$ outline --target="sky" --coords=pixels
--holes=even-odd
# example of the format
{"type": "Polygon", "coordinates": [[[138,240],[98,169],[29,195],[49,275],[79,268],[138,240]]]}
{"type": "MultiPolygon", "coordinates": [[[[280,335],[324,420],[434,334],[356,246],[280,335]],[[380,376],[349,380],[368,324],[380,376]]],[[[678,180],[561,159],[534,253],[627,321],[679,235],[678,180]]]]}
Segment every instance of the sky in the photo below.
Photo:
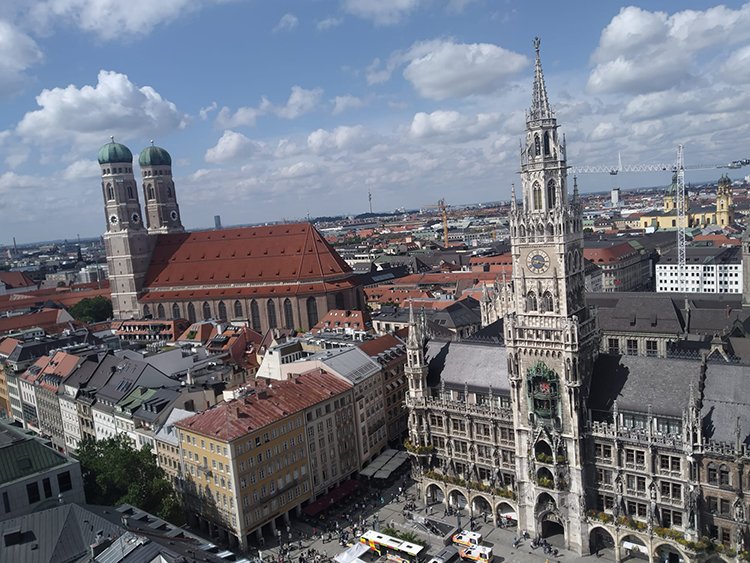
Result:
{"type": "MultiPolygon", "coordinates": [[[[677,143],[685,145],[685,162],[714,164],[750,157],[750,4],[682,0],[623,4],[585,0],[296,0],[0,0],[0,244],[101,235],[106,228],[96,153],[113,136],[137,154],[152,141],[170,151],[181,214],[186,228],[212,227],[214,214],[230,225],[368,211],[368,191],[375,211],[428,206],[443,197],[449,205],[509,199],[512,182],[518,183],[519,146],[531,97],[535,35],[541,37],[541,56],[550,100],[567,141],[569,166],[615,165],[619,154],[624,165],[675,161],[677,143]]],[[[669,183],[668,173],[654,174],[581,174],[578,181],[583,192],[669,183]]],[[[716,179],[723,171],[738,179],[749,173],[745,170],[689,171],[687,182],[716,179]]]]}

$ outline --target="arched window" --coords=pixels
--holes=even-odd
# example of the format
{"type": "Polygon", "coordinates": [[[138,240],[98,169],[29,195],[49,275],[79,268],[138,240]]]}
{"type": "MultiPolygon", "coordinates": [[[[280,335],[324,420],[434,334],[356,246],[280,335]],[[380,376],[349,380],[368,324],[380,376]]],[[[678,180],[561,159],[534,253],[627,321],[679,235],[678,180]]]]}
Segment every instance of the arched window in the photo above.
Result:
{"type": "Polygon", "coordinates": [[[343,310],[345,307],[343,294],[340,292],[335,294],[335,305],[336,309],[343,310]]]}
{"type": "Polygon", "coordinates": [[[534,139],[535,156],[537,156],[541,154],[541,146],[540,139],[538,134],[535,134],[534,139]]]}
{"type": "Polygon", "coordinates": [[[524,226],[522,225],[520,225],[518,230],[519,236],[519,237],[524,238],[526,235],[526,230],[524,226]]]}
{"type": "Polygon", "coordinates": [[[556,204],[556,186],[555,181],[551,179],[547,184],[547,197],[548,207],[553,208],[556,204]]]}
{"type": "Polygon", "coordinates": [[[238,300],[237,299],[234,303],[234,316],[237,320],[238,319],[243,317],[243,312],[242,303],[238,300]]]}
{"type": "Polygon", "coordinates": [[[549,312],[553,311],[553,299],[551,293],[547,290],[542,297],[542,304],[541,308],[542,312],[549,312]]]}
{"type": "Polygon", "coordinates": [[[192,323],[196,322],[196,315],[195,308],[193,304],[194,303],[189,303],[187,309],[188,320],[192,323]]]}
{"type": "Polygon", "coordinates": [[[267,310],[268,324],[269,328],[277,328],[277,323],[276,310],[274,302],[270,298],[267,302],[267,310]]]}
{"type": "Polygon", "coordinates": [[[307,298],[306,305],[309,328],[311,328],[318,323],[318,315],[317,304],[315,298],[311,296],[307,298]]]}
{"type": "Polygon", "coordinates": [[[529,291],[526,298],[527,311],[537,311],[537,299],[535,294],[533,291],[529,291]]]}
{"type": "Polygon", "coordinates": [[[148,305],[144,305],[143,310],[143,314],[144,318],[149,318],[151,315],[150,307],[148,305]]]}
{"type": "Polygon", "coordinates": [[[293,310],[291,300],[288,298],[286,298],[283,303],[284,320],[284,324],[285,328],[290,329],[294,329],[293,310]]]}
{"type": "Polygon", "coordinates": [[[726,465],[721,465],[719,469],[719,486],[729,486],[731,485],[729,469],[726,465]]]}
{"type": "Polygon", "coordinates": [[[157,315],[159,319],[165,319],[165,310],[163,304],[158,304],[157,309],[157,315]]]}
{"type": "Polygon", "coordinates": [[[707,477],[708,483],[714,485],[718,485],[718,473],[716,465],[712,462],[710,462],[707,467],[707,477]]]}
{"type": "Polygon", "coordinates": [[[172,319],[178,319],[181,317],[180,308],[178,304],[174,303],[172,307],[172,319]]]}
{"type": "Polygon", "coordinates": [[[218,316],[220,320],[226,320],[227,318],[227,312],[226,307],[223,301],[220,301],[218,305],[218,316]]]}
{"type": "Polygon", "coordinates": [[[149,183],[147,186],[147,197],[150,201],[151,200],[155,199],[155,195],[153,186],[149,183]]]}
{"type": "Polygon", "coordinates": [[[115,199],[114,190],[111,184],[108,183],[106,186],[107,198],[109,200],[113,200],[115,199]]]}
{"type": "Polygon", "coordinates": [[[538,182],[534,182],[532,187],[533,199],[533,208],[536,210],[542,208],[542,197],[541,188],[538,182]]]}
{"type": "Polygon", "coordinates": [[[167,197],[170,198],[172,197],[172,189],[171,184],[168,184],[167,187],[167,197]]]}
{"type": "Polygon", "coordinates": [[[252,328],[257,331],[261,331],[261,326],[259,308],[257,302],[252,299],[250,308],[251,312],[251,320],[252,328]]]}
{"type": "Polygon", "coordinates": [[[548,131],[544,133],[544,155],[549,157],[550,153],[550,140],[549,133],[548,131]]]}
{"type": "Polygon", "coordinates": [[[133,199],[133,190],[131,185],[127,185],[127,195],[128,199],[133,199]]]}
{"type": "Polygon", "coordinates": [[[210,305],[208,302],[204,302],[202,306],[202,310],[203,320],[209,320],[211,317],[211,310],[210,305]]]}

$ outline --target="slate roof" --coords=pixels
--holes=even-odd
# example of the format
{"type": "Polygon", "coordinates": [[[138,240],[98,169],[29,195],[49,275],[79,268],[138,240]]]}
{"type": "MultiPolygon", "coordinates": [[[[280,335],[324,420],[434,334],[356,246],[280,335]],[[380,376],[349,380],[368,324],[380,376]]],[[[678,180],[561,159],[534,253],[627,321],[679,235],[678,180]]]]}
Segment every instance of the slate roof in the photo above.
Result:
{"type": "Polygon", "coordinates": [[[330,371],[334,372],[340,376],[345,378],[355,385],[374,375],[380,371],[380,365],[375,361],[366,353],[359,348],[355,347],[351,348],[325,351],[309,357],[308,360],[319,360],[330,371]]]}
{"type": "Polygon", "coordinates": [[[65,465],[69,463],[68,459],[50,447],[45,446],[42,442],[15,429],[6,424],[0,424],[0,485],[4,485],[16,480],[24,478],[30,475],[56,467],[65,465]]]}
{"type": "Polygon", "coordinates": [[[89,546],[96,541],[97,532],[102,532],[104,537],[120,535],[121,528],[75,504],[67,504],[0,522],[0,534],[4,539],[0,558],[4,561],[16,563],[48,563],[88,561],[89,546]],[[21,542],[14,545],[8,545],[7,534],[20,529],[21,542]]]}
{"type": "Polygon", "coordinates": [[[692,383],[697,394],[702,366],[700,362],[695,361],[653,357],[600,354],[594,367],[594,373],[589,396],[589,407],[596,411],[611,411],[616,400],[620,411],[647,413],[649,404],[654,415],[681,417],[683,410],[689,402],[690,384],[692,383]]]}
{"type": "Polygon", "coordinates": [[[508,378],[506,349],[502,346],[462,342],[445,342],[429,341],[427,347],[428,373],[428,384],[433,387],[439,386],[442,380],[446,386],[463,389],[467,383],[471,389],[486,391],[491,386],[493,390],[509,392],[510,388],[508,378]]]}
{"type": "Polygon", "coordinates": [[[737,437],[736,432],[739,427],[739,441],[750,446],[750,366],[731,364],[717,361],[708,363],[701,412],[704,435],[707,439],[734,444],[737,437]]]}
{"type": "Polygon", "coordinates": [[[683,331],[682,319],[670,294],[639,292],[616,292],[612,293],[586,293],[587,304],[596,307],[599,327],[604,331],[641,333],[641,332],[677,335],[683,331]]]}

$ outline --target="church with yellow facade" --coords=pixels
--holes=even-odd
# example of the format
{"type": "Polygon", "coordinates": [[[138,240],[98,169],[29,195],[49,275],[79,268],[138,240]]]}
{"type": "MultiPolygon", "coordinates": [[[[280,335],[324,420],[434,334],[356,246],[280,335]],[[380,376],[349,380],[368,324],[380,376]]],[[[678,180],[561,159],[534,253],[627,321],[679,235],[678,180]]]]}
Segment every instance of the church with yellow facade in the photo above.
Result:
{"type": "MultiPolygon", "coordinates": [[[[714,207],[691,203],[688,197],[685,201],[687,221],[688,227],[696,227],[701,228],[711,225],[725,227],[733,224],[735,220],[731,186],[731,179],[726,175],[722,175],[717,185],[716,201],[714,207]]],[[[663,199],[663,210],[646,213],[640,217],[640,224],[643,229],[649,228],[668,229],[677,228],[677,183],[675,175],[671,185],[667,190],[663,199]]]]}

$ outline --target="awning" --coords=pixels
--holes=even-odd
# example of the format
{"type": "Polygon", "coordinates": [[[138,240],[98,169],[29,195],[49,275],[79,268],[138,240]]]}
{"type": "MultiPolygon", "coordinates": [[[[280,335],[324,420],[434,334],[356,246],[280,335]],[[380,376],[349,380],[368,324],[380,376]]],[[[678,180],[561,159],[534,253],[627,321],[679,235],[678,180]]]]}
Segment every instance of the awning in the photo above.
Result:
{"type": "Polygon", "coordinates": [[[646,555],[648,555],[648,549],[643,545],[638,544],[625,540],[622,544],[623,549],[627,549],[633,551],[637,551],[646,555]]]}
{"type": "Polygon", "coordinates": [[[404,451],[399,451],[392,449],[386,449],[366,467],[359,472],[360,476],[369,477],[373,477],[377,479],[385,479],[389,477],[391,473],[397,469],[402,463],[408,459],[408,453],[404,451]]]}
{"type": "Polygon", "coordinates": [[[359,557],[370,549],[369,545],[359,542],[357,542],[351,547],[335,556],[334,560],[339,563],[354,563],[359,557]]]}
{"type": "Polygon", "coordinates": [[[358,481],[351,479],[342,483],[314,502],[303,508],[303,512],[309,516],[315,516],[327,509],[337,502],[348,496],[356,490],[359,486],[358,481]]]}

